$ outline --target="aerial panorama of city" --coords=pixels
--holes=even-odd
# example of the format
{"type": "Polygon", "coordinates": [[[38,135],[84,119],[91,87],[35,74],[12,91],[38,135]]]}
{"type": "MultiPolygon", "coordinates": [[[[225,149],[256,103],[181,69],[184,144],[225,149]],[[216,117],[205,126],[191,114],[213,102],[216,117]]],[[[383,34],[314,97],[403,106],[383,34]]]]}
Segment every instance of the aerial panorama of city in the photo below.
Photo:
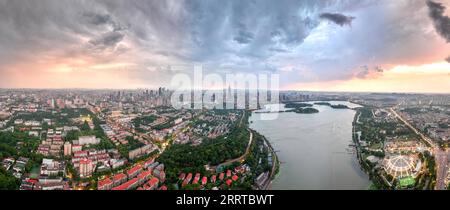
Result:
{"type": "Polygon", "coordinates": [[[0,190],[265,190],[450,190],[450,0],[323,0],[202,1],[198,0],[104,0],[87,1],[73,0],[0,0],[0,190]]]}

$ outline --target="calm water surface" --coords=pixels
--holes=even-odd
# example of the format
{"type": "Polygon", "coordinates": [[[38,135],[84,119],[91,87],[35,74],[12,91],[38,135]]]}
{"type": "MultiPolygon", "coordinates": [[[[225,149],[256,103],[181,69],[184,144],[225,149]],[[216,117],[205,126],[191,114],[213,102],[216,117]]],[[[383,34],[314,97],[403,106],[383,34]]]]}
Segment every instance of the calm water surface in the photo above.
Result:
{"type": "MultiPolygon", "coordinates": [[[[315,114],[279,113],[270,115],[278,115],[277,120],[260,120],[261,113],[253,113],[250,119],[250,127],[265,136],[272,144],[282,162],[279,175],[275,179],[272,185],[272,189],[367,189],[369,182],[368,177],[365,173],[361,171],[352,147],[348,146],[352,143],[352,122],[356,111],[348,109],[334,109],[328,106],[314,105],[320,112],[315,114]]],[[[350,107],[355,107],[358,105],[347,102],[332,101],[331,104],[344,104],[350,107]]]]}

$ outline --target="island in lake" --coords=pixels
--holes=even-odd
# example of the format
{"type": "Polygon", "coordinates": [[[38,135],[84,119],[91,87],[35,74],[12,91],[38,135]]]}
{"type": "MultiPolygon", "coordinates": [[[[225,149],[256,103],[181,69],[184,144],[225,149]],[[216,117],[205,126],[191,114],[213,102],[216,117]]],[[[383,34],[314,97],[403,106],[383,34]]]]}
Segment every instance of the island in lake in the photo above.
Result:
{"type": "Polygon", "coordinates": [[[312,108],[313,104],[305,103],[286,103],[285,106],[285,108],[293,108],[290,110],[286,110],[283,112],[293,112],[301,114],[305,114],[318,113],[319,111],[318,109],[312,108]]]}
{"type": "Polygon", "coordinates": [[[316,102],[313,104],[317,105],[321,105],[330,106],[331,108],[338,109],[351,109],[346,105],[340,104],[334,105],[330,103],[326,102],[316,102]]]}
{"type": "Polygon", "coordinates": [[[332,108],[337,109],[348,109],[350,108],[346,105],[340,104],[336,105],[331,105],[332,108]]]}
{"type": "Polygon", "coordinates": [[[308,107],[309,108],[298,108],[290,110],[287,111],[303,114],[306,114],[317,113],[320,111],[318,110],[317,109],[308,107]]]}
{"type": "Polygon", "coordinates": [[[314,105],[307,103],[286,103],[284,107],[285,108],[291,108],[288,110],[270,111],[258,111],[255,113],[280,113],[289,112],[293,112],[301,114],[308,114],[317,113],[320,111],[311,107],[314,105]]]}
{"type": "Polygon", "coordinates": [[[331,106],[331,104],[327,102],[317,102],[313,103],[316,105],[320,105],[331,106]]]}
{"type": "Polygon", "coordinates": [[[299,108],[311,107],[314,105],[307,103],[286,103],[285,106],[285,108],[296,108],[294,109],[299,108]]]}

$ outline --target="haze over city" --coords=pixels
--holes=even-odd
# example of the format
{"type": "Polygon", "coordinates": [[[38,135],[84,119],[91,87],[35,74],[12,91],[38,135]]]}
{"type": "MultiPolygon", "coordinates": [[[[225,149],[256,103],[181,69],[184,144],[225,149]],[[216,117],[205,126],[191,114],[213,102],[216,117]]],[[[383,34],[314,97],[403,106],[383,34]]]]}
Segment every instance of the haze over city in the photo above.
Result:
{"type": "Polygon", "coordinates": [[[276,73],[280,75],[280,85],[282,89],[298,90],[339,91],[422,92],[448,92],[450,88],[450,64],[447,60],[450,55],[449,8],[450,2],[441,0],[431,1],[415,0],[311,1],[170,1],[56,1],[52,0],[26,1],[0,0],[0,88],[136,88],[155,87],[169,83],[173,74],[191,71],[193,65],[201,65],[207,73],[276,73]]]}

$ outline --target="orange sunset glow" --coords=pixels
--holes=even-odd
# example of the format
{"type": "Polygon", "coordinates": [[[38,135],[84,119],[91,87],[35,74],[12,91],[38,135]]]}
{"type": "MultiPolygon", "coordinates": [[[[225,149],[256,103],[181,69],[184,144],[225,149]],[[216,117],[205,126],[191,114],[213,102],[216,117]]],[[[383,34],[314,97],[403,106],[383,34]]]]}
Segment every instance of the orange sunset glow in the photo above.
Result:
{"type": "Polygon", "coordinates": [[[144,1],[125,8],[120,1],[85,3],[78,1],[57,3],[51,1],[38,5],[32,2],[3,1],[0,11],[0,88],[137,88],[154,87],[169,84],[174,75],[182,71],[173,70],[173,66],[202,66],[206,73],[246,73],[255,74],[267,72],[280,74],[281,89],[298,90],[336,91],[403,92],[429,92],[444,93],[450,91],[450,36],[446,29],[450,3],[445,1],[430,2],[424,1],[370,1],[366,3],[350,2],[335,4],[300,2],[294,4],[281,4],[271,7],[255,6],[241,14],[230,2],[221,9],[210,6],[212,11],[203,14],[183,0],[147,5],[144,1]],[[266,18],[253,18],[262,14],[267,14],[266,18]],[[58,12],[63,9],[67,9],[63,16],[58,12]],[[217,15],[216,11],[224,11],[217,15]]]}
{"type": "Polygon", "coordinates": [[[397,66],[387,71],[382,75],[364,79],[354,78],[347,80],[322,82],[300,83],[284,87],[288,89],[292,90],[297,89],[316,91],[330,91],[381,92],[412,92],[435,93],[448,93],[450,89],[450,63],[435,63],[433,64],[427,64],[419,66],[397,66]]]}

